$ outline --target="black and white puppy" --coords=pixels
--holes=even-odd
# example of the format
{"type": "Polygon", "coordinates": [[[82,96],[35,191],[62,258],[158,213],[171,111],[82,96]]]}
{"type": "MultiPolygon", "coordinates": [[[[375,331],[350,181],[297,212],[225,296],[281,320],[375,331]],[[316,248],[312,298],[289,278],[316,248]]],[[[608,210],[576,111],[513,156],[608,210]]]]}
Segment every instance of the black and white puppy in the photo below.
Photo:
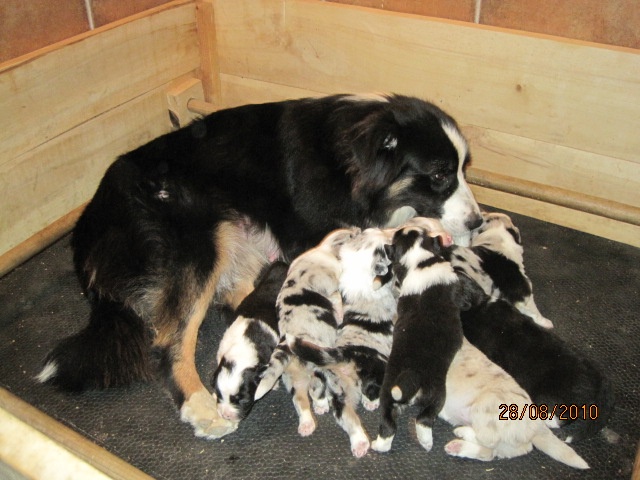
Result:
{"type": "Polygon", "coordinates": [[[394,236],[390,256],[393,260],[393,270],[400,284],[400,294],[398,302],[398,317],[394,329],[392,347],[380,395],[381,419],[377,438],[371,445],[374,450],[384,452],[389,450],[397,429],[395,417],[399,405],[416,404],[421,408],[416,420],[416,431],[419,442],[428,452],[433,446],[432,426],[445,401],[446,395],[446,377],[451,361],[462,344],[463,336],[459,313],[460,282],[450,263],[439,256],[443,236],[431,237],[427,229],[416,226],[408,226],[398,230],[394,236]]]}
{"type": "Polygon", "coordinates": [[[483,223],[479,228],[472,232],[471,247],[457,246],[448,251],[447,259],[451,261],[455,269],[463,272],[478,283],[487,294],[494,298],[502,299],[514,305],[518,310],[532,318],[534,322],[545,328],[553,328],[553,323],[541,314],[534,300],[531,281],[525,272],[523,257],[523,250],[520,232],[508,215],[495,212],[483,212],[483,223]]]}
{"type": "Polygon", "coordinates": [[[253,407],[255,391],[260,380],[260,375],[267,367],[271,356],[278,342],[278,320],[276,310],[276,299],[285,280],[289,266],[281,261],[276,261],[266,269],[253,291],[241,302],[236,311],[236,318],[223,335],[217,353],[217,368],[214,373],[212,382],[217,400],[218,411],[222,418],[236,423],[244,419],[253,407]]]}
{"type": "Polygon", "coordinates": [[[357,457],[365,455],[370,445],[368,437],[356,412],[356,408],[361,399],[366,409],[376,409],[388,356],[391,349],[393,324],[396,316],[396,302],[391,264],[385,249],[391,240],[389,233],[378,229],[367,229],[343,245],[339,251],[342,268],[339,285],[343,300],[343,323],[339,326],[336,342],[329,348],[323,348],[297,337],[289,336],[288,341],[291,351],[301,359],[323,368],[318,374],[325,379],[327,386],[327,396],[338,424],[349,434],[352,454],[357,457]]]}
{"type": "Polygon", "coordinates": [[[575,424],[566,441],[576,441],[595,434],[605,426],[612,412],[614,401],[613,389],[610,380],[604,376],[597,365],[571,347],[556,334],[530,321],[529,317],[504,300],[487,299],[478,305],[461,314],[464,333],[467,339],[490,359],[509,373],[528,394],[537,406],[546,405],[548,415],[554,414],[548,423],[549,426],[557,426],[573,419],[575,424]],[[571,407],[578,412],[570,412],[571,407]]]}
{"type": "Polygon", "coordinates": [[[291,354],[286,341],[287,336],[296,337],[324,347],[332,346],[336,341],[338,325],[342,322],[342,300],[339,289],[339,280],[342,270],[338,255],[340,247],[360,231],[356,228],[334,230],[322,240],[318,246],[303,253],[292,262],[285,280],[276,300],[280,341],[274,352],[255,393],[256,400],[271,390],[280,376],[293,397],[293,402],[299,417],[299,433],[304,436],[309,435],[315,430],[315,420],[312,414],[308,392],[313,371],[291,354]]]}

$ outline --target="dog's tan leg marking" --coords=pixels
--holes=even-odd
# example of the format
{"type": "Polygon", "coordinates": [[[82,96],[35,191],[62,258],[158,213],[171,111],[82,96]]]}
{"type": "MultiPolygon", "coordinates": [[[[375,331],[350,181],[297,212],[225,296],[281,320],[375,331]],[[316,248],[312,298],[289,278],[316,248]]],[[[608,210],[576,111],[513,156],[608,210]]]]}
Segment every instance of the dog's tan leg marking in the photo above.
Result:
{"type": "Polygon", "coordinates": [[[186,327],[182,335],[182,341],[177,345],[178,349],[172,368],[174,380],[179,390],[183,392],[185,401],[181,408],[181,419],[194,427],[196,436],[211,439],[218,438],[234,431],[238,426],[237,422],[232,422],[221,417],[217,410],[216,399],[203,385],[195,367],[195,358],[198,330],[205,316],[211,301],[217,278],[215,273],[210,279],[194,306],[192,314],[188,318],[186,327]]]}
{"type": "Polygon", "coordinates": [[[310,381],[310,375],[306,368],[294,357],[285,370],[286,375],[285,379],[289,378],[287,387],[294,392],[292,400],[299,418],[298,433],[302,436],[309,436],[315,431],[316,423],[312,413],[310,400],[308,393],[310,381]]]}
{"type": "Polygon", "coordinates": [[[203,320],[212,301],[221,276],[233,265],[226,253],[229,223],[222,223],[216,232],[215,241],[218,254],[217,262],[211,275],[200,295],[194,302],[179,343],[176,345],[175,358],[172,368],[173,377],[177,387],[184,395],[185,401],[181,409],[181,419],[194,427],[196,436],[208,438],[218,438],[234,431],[238,426],[237,422],[231,422],[219,416],[215,399],[204,386],[195,367],[195,356],[198,332],[203,320]]]}

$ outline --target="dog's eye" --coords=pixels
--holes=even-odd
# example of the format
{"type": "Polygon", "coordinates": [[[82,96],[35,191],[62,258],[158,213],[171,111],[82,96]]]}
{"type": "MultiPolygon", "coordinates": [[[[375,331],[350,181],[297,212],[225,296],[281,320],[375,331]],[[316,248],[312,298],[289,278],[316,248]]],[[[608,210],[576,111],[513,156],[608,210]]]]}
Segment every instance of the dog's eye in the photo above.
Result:
{"type": "Polygon", "coordinates": [[[436,173],[431,176],[431,178],[434,183],[439,183],[437,184],[443,183],[448,179],[448,175],[444,173],[436,173]]]}

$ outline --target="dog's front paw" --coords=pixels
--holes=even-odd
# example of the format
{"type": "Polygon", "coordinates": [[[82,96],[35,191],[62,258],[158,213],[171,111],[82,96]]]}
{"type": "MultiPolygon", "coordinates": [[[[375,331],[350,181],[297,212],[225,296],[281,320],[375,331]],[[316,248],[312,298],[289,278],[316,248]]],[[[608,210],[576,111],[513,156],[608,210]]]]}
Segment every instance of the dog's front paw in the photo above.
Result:
{"type": "Polygon", "coordinates": [[[316,424],[314,420],[312,419],[304,419],[306,420],[301,420],[298,427],[298,432],[301,436],[305,437],[310,435],[314,432],[316,428],[316,424]]]}
{"type": "Polygon", "coordinates": [[[351,449],[352,453],[356,458],[360,458],[364,456],[368,451],[370,444],[369,440],[365,436],[364,438],[354,439],[351,440],[351,449]]]}
{"type": "Polygon", "coordinates": [[[210,439],[216,439],[224,436],[236,430],[238,426],[238,422],[232,422],[221,417],[218,412],[215,398],[205,390],[193,393],[188,400],[184,402],[180,410],[180,417],[183,422],[191,424],[194,428],[196,437],[210,439]]]}
{"type": "Polygon", "coordinates": [[[433,437],[432,428],[416,423],[416,432],[418,440],[422,447],[428,452],[432,449],[433,445],[433,437]]]}
{"type": "Polygon", "coordinates": [[[390,450],[393,440],[393,436],[384,438],[379,435],[371,444],[372,449],[378,452],[387,452],[390,450]]]}
{"type": "Polygon", "coordinates": [[[361,402],[364,408],[369,411],[373,411],[377,409],[379,407],[380,403],[380,399],[372,400],[368,399],[367,397],[363,395],[362,398],[362,402],[361,402]]]}

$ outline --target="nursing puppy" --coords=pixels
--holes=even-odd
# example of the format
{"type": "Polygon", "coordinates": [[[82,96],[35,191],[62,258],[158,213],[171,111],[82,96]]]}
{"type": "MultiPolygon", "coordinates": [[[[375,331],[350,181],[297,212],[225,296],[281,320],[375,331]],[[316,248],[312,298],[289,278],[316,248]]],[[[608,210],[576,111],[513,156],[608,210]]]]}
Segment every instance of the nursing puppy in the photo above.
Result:
{"type": "Polygon", "coordinates": [[[236,318],[225,332],[220,343],[217,354],[217,368],[214,373],[212,382],[219,412],[222,418],[237,423],[245,418],[253,407],[255,391],[260,380],[260,375],[267,367],[271,356],[278,342],[278,320],[276,310],[276,299],[286,278],[289,265],[280,261],[276,261],[268,267],[252,292],[243,300],[236,311],[236,318]]]}
{"type": "Polygon", "coordinates": [[[488,461],[497,458],[509,458],[523,455],[531,451],[534,446],[553,458],[574,468],[587,469],[588,465],[573,449],[556,437],[541,419],[532,420],[527,409],[531,404],[531,398],[504,370],[492,362],[464,338],[462,346],[453,359],[446,377],[446,400],[439,416],[453,425],[458,425],[454,432],[458,439],[450,441],[445,447],[445,451],[450,455],[488,461]],[[517,410],[509,410],[513,405],[517,406],[517,410]]]}
{"type": "Polygon", "coordinates": [[[325,380],[327,388],[326,395],[338,424],[349,434],[352,454],[357,457],[365,455],[369,447],[369,440],[355,409],[360,401],[369,410],[375,409],[379,401],[379,392],[391,346],[393,325],[396,315],[396,301],[390,260],[384,248],[391,242],[389,234],[379,229],[367,229],[340,247],[340,260],[342,267],[339,285],[343,301],[344,320],[338,329],[337,337],[331,348],[325,348],[298,337],[288,335],[287,342],[292,352],[302,360],[324,368],[319,373],[325,380]]]}
{"type": "Polygon", "coordinates": [[[599,367],[587,358],[576,351],[554,333],[530,321],[528,317],[503,300],[486,300],[461,314],[463,329],[466,338],[491,360],[508,372],[529,395],[541,413],[540,405],[546,405],[546,416],[556,410],[548,425],[557,426],[574,420],[567,442],[577,441],[595,434],[605,426],[612,412],[614,401],[613,389],[610,381],[602,373],[599,367]],[[569,412],[570,407],[578,409],[578,414],[569,412]]]}
{"type": "Polygon", "coordinates": [[[381,419],[377,438],[371,445],[374,450],[384,452],[390,449],[397,428],[395,418],[399,405],[416,404],[421,408],[416,420],[416,431],[419,442],[428,452],[433,446],[432,426],[445,401],[446,394],[445,383],[449,365],[462,343],[463,338],[458,305],[462,300],[462,285],[451,265],[439,255],[442,247],[441,243],[447,240],[441,236],[431,237],[428,230],[415,226],[408,226],[398,230],[394,236],[390,256],[393,260],[393,270],[400,284],[400,296],[398,302],[398,318],[394,327],[392,347],[380,395],[381,419]]]}
{"type": "Polygon", "coordinates": [[[507,215],[495,212],[489,213],[483,212],[483,224],[472,233],[471,246],[467,247],[461,246],[452,248],[447,256],[456,270],[462,271],[478,283],[489,296],[502,299],[514,305],[518,310],[532,318],[534,322],[546,328],[552,328],[554,324],[540,313],[535,303],[532,290],[532,283],[525,272],[523,257],[523,249],[519,230],[507,215]]]}
{"type": "Polygon", "coordinates": [[[215,402],[198,375],[194,358],[199,328],[211,303],[223,304],[235,309],[253,288],[254,281],[265,264],[278,257],[289,261],[319,242],[329,231],[346,226],[383,227],[409,213],[440,218],[453,235],[465,237],[481,222],[479,210],[464,176],[470,160],[468,146],[455,121],[432,103],[401,95],[373,96],[335,95],[223,109],[121,156],[108,169],[73,231],[74,266],[91,308],[88,325],[62,341],[46,357],[40,380],[70,391],[108,388],[159,378],[173,398],[183,420],[193,426],[197,437],[216,438],[234,426],[218,416],[215,402]],[[160,355],[162,368],[157,370],[153,359],[160,355]]]}
{"type": "Polygon", "coordinates": [[[291,264],[284,283],[276,299],[276,308],[278,316],[278,328],[281,340],[263,374],[255,394],[256,401],[272,389],[279,377],[283,375],[283,382],[292,395],[294,405],[299,417],[299,433],[304,436],[309,435],[315,430],[315,421],[312,414],[308,392],[313,370],[292,355],[286,342],[287,336],[293,336],[321,346],[330,346],[335,343],[338,325],[342,322],[342,301],[339,289],[339,280],[342,270],[338,255],[340,247],[359,232],[358,228],[335,230],[325,237],[319,245],[296,258],[291,264]]]}

